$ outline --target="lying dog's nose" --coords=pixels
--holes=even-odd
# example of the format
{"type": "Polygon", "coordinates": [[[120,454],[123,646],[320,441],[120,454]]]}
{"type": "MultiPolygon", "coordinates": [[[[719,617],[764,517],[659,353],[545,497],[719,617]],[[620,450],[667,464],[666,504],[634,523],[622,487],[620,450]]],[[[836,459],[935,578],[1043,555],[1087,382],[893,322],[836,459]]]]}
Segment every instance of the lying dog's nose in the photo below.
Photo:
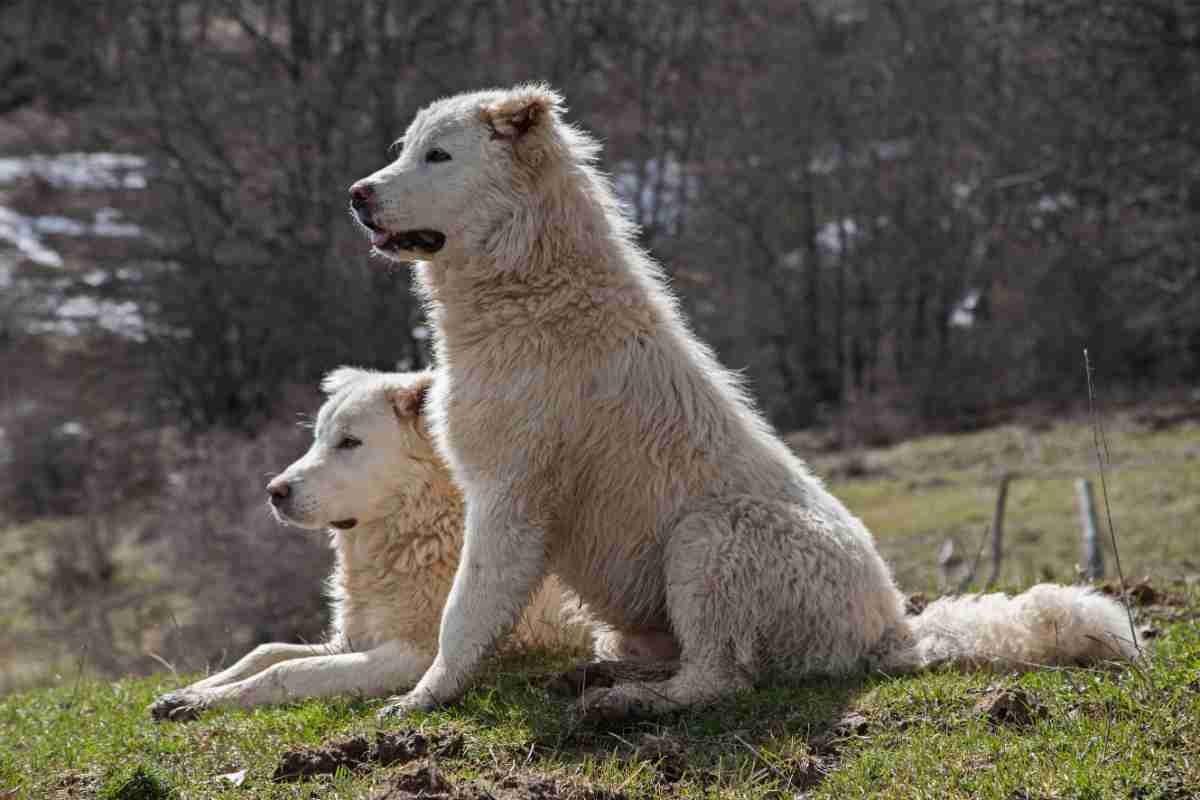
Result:
{"type": "Polygon", "coordinates": [[[270,502],[274,505],[278,505],[286,499],[290,494],[290,487],[288,483],[276,479],[271,481],[266,487],[270,497],[270,502]]]}
{"type": "Polygon", "coordinates": [[[351,200],[351,206],[365,221],[370,219],[370,204],[373,194],[373,190],[371,186],[364,182],[360,181],[351,186],[350,190],[351,200]]]}

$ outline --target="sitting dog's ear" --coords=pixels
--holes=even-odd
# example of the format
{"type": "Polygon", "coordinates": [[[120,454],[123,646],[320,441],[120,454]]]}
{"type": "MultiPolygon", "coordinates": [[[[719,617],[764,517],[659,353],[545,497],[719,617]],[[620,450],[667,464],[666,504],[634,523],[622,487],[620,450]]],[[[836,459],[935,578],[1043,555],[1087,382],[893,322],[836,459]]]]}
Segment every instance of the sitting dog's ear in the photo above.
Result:
{"type": "Polygon", "coordinates": [[[542,83],[514,89],[499,100],[483,107],[480,111],[482,119],[490,128],[493,138],[517,142],[552,123],[552,117],[562,111],[562,97],[542,83]]]}
{"type": "Polygon", "coordinates": [[[412,419],[420,416],[424,413],[432,380],[428,378],[423,378],[414,384],[395,388],[390,391],[390,399],[396,416],[401,419],[412,419]]]}
{"type": "Polygon", "coordinates": [[[321,382],[321,389],[328,396],[332,396],[353,383],[372,374],[369,370],[353,367],[343,366],[333,370],[326,375],[321,382]]]}

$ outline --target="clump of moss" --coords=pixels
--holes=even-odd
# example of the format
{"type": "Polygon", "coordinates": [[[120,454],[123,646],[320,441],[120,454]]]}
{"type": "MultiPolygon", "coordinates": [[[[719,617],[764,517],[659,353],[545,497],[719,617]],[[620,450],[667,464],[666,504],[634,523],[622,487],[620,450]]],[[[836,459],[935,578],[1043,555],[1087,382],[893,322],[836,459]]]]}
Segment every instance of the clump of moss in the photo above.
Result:
{"type": "Polygon", "coordinates": [[[103,800],[173,800],[175,793],[170,784],[151,768],[139,765],[131,771],[123,771],[107,781],[99,796],[103,800]]]}

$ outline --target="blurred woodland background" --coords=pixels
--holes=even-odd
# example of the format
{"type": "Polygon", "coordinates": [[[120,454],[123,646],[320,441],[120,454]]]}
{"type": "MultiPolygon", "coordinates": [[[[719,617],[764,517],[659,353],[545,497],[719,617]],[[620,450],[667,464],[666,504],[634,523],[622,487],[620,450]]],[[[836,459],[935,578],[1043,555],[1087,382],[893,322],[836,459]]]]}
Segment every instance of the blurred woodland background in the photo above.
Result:
{"type": "Polygon", "coordinates": [[[1167,398],[1195,406],[1200,366],[1200,4],[1186,0],[564,0],[340,0],[0,0],[0,560],[8,564],[0,614],[0,690],[75,667],[114,672],[214,663],[264,639],[319,638],[323,622],[319,582],[330,564],[320,538],[280,529],[265,513],[262,485],[307,447],[297,416],[316,412],[318,377],[344,362],[391,370],[425,364],[429,338],[406,271],[368,259],[366,242],[347,217],[347,186],[387,162],[389,146],[419,107],[442,94],[541,79],[564,91],[572,118],[604,139],[603,162],[701,334],[730,366],[744,371],[767,414],[781,430],[811,429],[826,449],[885,445],[916,433],[970,430],[1027,413],[1063,414],[1086,402],[1084,346],[1110,400],[1167,398]]]}

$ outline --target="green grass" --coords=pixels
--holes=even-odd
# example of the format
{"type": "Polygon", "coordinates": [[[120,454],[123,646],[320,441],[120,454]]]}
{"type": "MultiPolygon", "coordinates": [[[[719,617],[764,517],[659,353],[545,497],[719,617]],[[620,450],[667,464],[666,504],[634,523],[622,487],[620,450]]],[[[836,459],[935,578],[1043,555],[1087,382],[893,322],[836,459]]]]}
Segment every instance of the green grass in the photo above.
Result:
{"type": "MultiPolygon", "coordinates": [[[[1041,670],[1021,676],[968,675],[947,671],[900,679],[874,675],[863,680],[816,679],[745,692],[711,709],[613,727],[578,722],[571,713],[571,702],[542,688],[538,676],[566,663],[562,657],[527,655],[497,659],[461,705],[382,726],[464,734],[463,753],[439,763],[452,780],[493,782],[510,773],[549,776],[621,791],[633,798],[718,796],[774,799],[806,789],[813,798],[1185,798],[1200,794],[1200,596],[1191,595],[1191,607],[1166,624],[1146,663],[1133,670],[1041,670]],[[995,724],[975,709],[980,696],[996,685],[1022,687],[1046,709],[1027,726],[995,724]],[[831,738],[831,726],[850,711],[866,721],[831,738]],[[671,742],[677,762],[643,750],[647,742],[671,742]],[[669,782],[672,764],[684,774],[669,782]]],[[[356,797],[384,784],[397,767],[294,784],[271,784],[270,777],[284,750],[375,728],[374,703],[319,701],[256,711],[210,711],[191,724],[154,724],[144,709],[155,695],[180,681],[158,677],[117,682],[85,682],[7,696],[0,703],[0,793],[16,788],[28,798],[90,796],[105,798],[356,797]],[[217,777],[246,769],[245,783],[239,787],[217,777]],[[70,786],[88,788],[89,794],[65,794],[70,786]]]]}
{"type": "MultiPolygon", "coordinates": [[[[830,475],[829,486],[873,531],[883,552],[894,567],[899,584],[912,591],[937,585],[936,553],[947,538],[953,538],[965,559],[973,559],[990,524],[1001,473],[1013,472],[1005,516],[1005,557],[999,583],[1024,587],[1041,580],[1074,581],[1076,564],[1082,560],[1074,479],[1091,478],[1105,538],[1107,565],[1111,575],[1115,561],[1107,546],[1107,528],[1091,428],[1086,420],[1058,422],[1046,430],[1033,430],[1015,423],[966,434],[923,437],[888,448],[826,455],[805,452],[803,436],[792,441],[820,475],[830,475]],[[849,464],[862,476],[845,478],[849,464]]],[[[1155,431],[1139,423],[1132,412],[1118,412],[1105,417],[1111,463],[1107,476],[1109,499],[1126,575],[1174,579],[1200,574],[1200,437],[1200,424],[1194,421],[1155,431]]]]}
{"type": "MultiPolygon", "coordinates": [[[[565,656],[527,654],[495,660],[461,704],[436,713],[415,715],[382,727],[463,734],[464,751],[440,764],[450,779],[492,786],[505,775],[542,775],[621,791],[629,797],[830,798],[1200,798],[1200,585],[1181,581],[1200,572],[1200,426],[1187,423],[1162,432],[1144,429],[1129,415],[1115,415],[1109,422],[1112,465],[1108,484],[1127,575],[1153,574],[1156,586],[1184,598],[1187,606],[1149,611],[1161,631],[1144,665],[1120,670],[1044,670],[1016,676],[939,672],[899,679],[873,675],[861,680],[814,679],[747,691],[712,708],[619,726],[578,723],[568,700],[543,689],[540,676],[567,665],[565,656]],[[980,698],[995,685],[1025,689],[1046,709],[1028,725],[994,724],[975,708],[980,698]],[[850,712],[863,719],[848,729],[834,726],[850,712]]],[[[169,676],[113,682],[96,680],[65,664],[51,687],[0,696],[0,799],[97,797],[112,800],[175,798],[352,798],[386,785],[401,766],[292,784],[271,784],[270,777],[285,750],[376,729],[375,703],[320,701],[253,711],[209,711],[194,723],[155,724],[144,709],[156,695],[186,682],[169,676]],[[247,771],[240,786],[218,776],[247,771]]],[[[1011,488],[1002,584],[1016,589],[1048,576],[1070,581],[1079,550],[1072,477],[1096,475],[1091,435],[1086,423],[1066,423],[1039,432],[1011,425],[966,435],[930,437],[885,449],[812,458],[817,471],[838,476],[853,459],[861,477],[833,477],[830,487],[872,527],[906,589],[929,589],[936,584],[935,551],[949,535],[972,555],[991,513],[997,476],[1007,469],[1021,473],[1011,488]]]]}

